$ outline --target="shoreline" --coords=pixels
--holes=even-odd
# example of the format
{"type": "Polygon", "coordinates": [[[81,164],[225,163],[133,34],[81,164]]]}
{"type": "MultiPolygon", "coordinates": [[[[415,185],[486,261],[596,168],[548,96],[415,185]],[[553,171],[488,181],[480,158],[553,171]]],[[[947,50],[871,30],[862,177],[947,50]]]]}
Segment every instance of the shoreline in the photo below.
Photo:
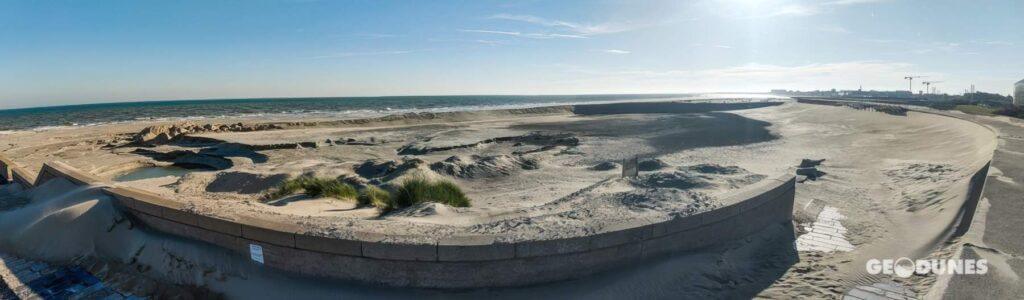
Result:
{"type": "MultiPolygon", "coordinates": [[[[32,127],[0,129],[0,135],[21,132],[35,132],[110,125],[131,125],[135,123],[152,123],[156,124],[189,121],[201,122],[213,120],[240,122],[262,119],[283,120],[315,118],[321,120],[358,119],[370,117],[381,117],[398,114],[417,113],[434,113],[468,111],[481,111],[532,108],[554,106],[618,103],[692,101],[740,99],[766,100],[771,99],[785,99],[786,97],[758,94],[681,94],[668,97],[653,97],[658,95],[563,95],[541,96],[506,96],[510,97],[603,97],[618,96],[630,98],[632,96],[651,96],[624,99],[577,101],[563,101],[510,104],[487,104],[454,106],[409,108],[399,108],[381,107],[373,109],[355,109],[333,110],[321,109],[309,111],[299,110],[270,111],[257,113],[235,113],[197,116],[191,115],[171,116],[155,118],[151,117],[139,117],[130,119],[100,122],[93,122],[86,120],[75,121],[70,124],[51,124],[32,127]]],[[[158,105],[166,103],[180,103],[205,105],[204,101],[224,102],[229,101],[264,101],[315,100],[327,100],[336,98],[293,98],[271,99],[256,98],[250,99],[230,99],[150,101],[123,103],[108,103],[0,110],[0,114],[20,111],[72,109],[78,107],[132,105],[158,105]]],[[[448,96],[398,96],[389,98],[448,97],[448,96]]],[[[456,97],[507,97],[484,95],[480,96],[450,96],[456,97]]],[[[16,115],[5,117],[18,117],[16,115]]],[[[337,99],[349,99],[343,97],[337,99]]]]}

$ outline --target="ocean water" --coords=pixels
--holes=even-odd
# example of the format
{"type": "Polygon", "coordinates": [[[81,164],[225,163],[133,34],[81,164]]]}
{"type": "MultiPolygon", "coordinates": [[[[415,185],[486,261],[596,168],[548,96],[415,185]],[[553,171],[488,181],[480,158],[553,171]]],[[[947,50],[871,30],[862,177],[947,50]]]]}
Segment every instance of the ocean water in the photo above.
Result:
{"type": "Polygon", "coordinates": [[[363,118],[410,112],[435,112],[533,107],[551,105],[642,101],[695,100],[710,99],[753,99],[778,98],[764,94],[618,94],[614,95],[555,95],[529,96],[505,95],[349,97],[292,98],[238,99],[158,101],[107,103],[0,110],[0,134],[21,130],[43,130],[73,126],[86,126],[148,120],[171,120],[221,118],[253,118],[268,119],[276,117],[306,116],[320,118],[363,118]]]}
{"type": "Polygon", "coordinates": [[[141,120],[192,119],[227,117],[254,117],[284,115],[307,115],[321,117],[366,117],[396,113],[422,111],[444,111],[524,107],[554,104],[564,104],[642,100],[664,100],[693,97],[687,94],[639,95],[570,95],[548,96],[414,96],[368,97],[296,98],[156,101],[93,104],[0,110],[0,131],[39,129],[64,126],[84,126],[141,120]]]}

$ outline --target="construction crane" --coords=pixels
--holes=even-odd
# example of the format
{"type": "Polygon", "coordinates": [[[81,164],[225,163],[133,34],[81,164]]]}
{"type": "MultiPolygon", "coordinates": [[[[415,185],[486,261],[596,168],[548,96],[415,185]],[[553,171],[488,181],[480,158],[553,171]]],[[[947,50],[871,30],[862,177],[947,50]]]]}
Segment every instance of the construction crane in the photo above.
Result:
{"type": "Polygon", "coordinates": [[[905,76],[904,79],[909,81],[909,91],[912,95],[913,93],[913,80],[916,78],[923,78],[927,76],[919,76],[907,75],[909,76],[905,76]]]}
{"type": "MultiPolygon", "coordinates": [[[[930,90],[929,89],[932,83],[933,84],[940,83],[944,81],[922,81],[924,82],[920,82],[925,85],[925,93],[929,93],[930,90]]],[[[934,93],[933,91],[932,93],[934,93]]]]}

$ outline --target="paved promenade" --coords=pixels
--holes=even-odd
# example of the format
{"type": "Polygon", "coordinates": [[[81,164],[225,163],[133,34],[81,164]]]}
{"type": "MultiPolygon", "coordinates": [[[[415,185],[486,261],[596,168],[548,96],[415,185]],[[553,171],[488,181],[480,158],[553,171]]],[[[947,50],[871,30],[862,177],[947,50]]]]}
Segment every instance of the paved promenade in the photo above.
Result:
{"type": "MultiPolygon", "coordinates": [[[[943,297],[949,299],[1019,299],[1024,293],[1024,283],[1021,278],[1024,274],[1024,120],[1015,119],[1009,120],[987,117],[967,116],[967,118],[994,128],[998,133],[999,145],[995,153],[983,195],[990,206],[986,212],[983,234],[982,245],[967,245],[963,250],[963,259],[987,257],[990,261],[989,272],[984,275],[969,275],[953,276],[943,297]],[[999,261],[991,261],[995,258],[999,261]]],[[[980,230],[973,227],[971,231],[980,230]]]]}

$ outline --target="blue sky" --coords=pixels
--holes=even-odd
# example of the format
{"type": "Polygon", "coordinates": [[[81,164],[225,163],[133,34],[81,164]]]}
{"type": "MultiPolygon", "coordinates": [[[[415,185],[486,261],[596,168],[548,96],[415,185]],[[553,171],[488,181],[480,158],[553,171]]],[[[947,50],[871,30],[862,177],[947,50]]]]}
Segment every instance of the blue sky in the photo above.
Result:
{"type": "Polygon", "coordinates": [[[560,94],[766,91],[773,88],[804,89],[906,89],[905,75],[925,75],[943,92],[960,93],[972,83],[980,90],[1008,94],[1013,83],[1024,77],[1024,1],[780,0],[593,1],[292,1],[0,1],[0,108],[137,100],[258,97],[478,94],[560,94]]]}

